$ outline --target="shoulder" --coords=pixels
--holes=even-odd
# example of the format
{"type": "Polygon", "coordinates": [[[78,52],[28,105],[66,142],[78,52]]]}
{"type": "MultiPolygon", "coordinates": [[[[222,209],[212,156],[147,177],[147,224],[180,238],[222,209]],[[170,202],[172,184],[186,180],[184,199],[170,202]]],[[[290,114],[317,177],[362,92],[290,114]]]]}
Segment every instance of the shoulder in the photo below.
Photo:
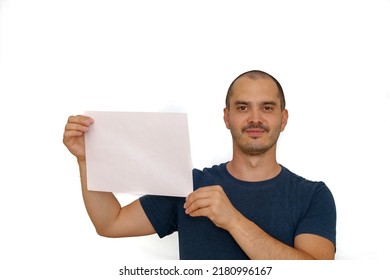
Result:
{"type": "Polygon", "coordinates": [[[207,167],[201,170],[199,169],[193,169],[193,177],[194,189],[204,186],[219,184],[220,184],[221,180],[226,176],[226,163],[220,163],[222,164],[211,166],[213,167],[207,167]]]}
{"type": "Polygon", "coordinates": [[[226,166],[227,162],[223,163],[221,163],[217,165],[214,165],[210,167],[206,167],[201,170],[201,169],[194,168],[193,171],[193,172],[201,174],[209,174],[218,173],[226,169],[226,166]]]}
{"type": "Polygon", "coordinates": [[[303,177],[292,172],[286,168],[282,166],[282,171],[283,175],[281,176],[284,181],[285,185],[291,190],[295,191],[300,195],[304,195],[313,198],[317,197],[321,197],[322,199],[326,198],[328,200],[333,201],[333,196],[330,190],[324,181],[314,181],[303,177]]]}
{"type": "Polygon", "coordinates": [[[316,189],[327,188],[326,184],[322,181],[314,181],[301,176],[294,173],[288,169],[286,167],[282,166],[282,179],[287,181],[294,186],[299,187],[314,188],[316,189]]]}
{"type": "Polygon", "coordinates": [[[291,211],[294,212],[299,213],[300,221],[294,235],[297,236],[304,233],[310,233],[324,237],[336,244],[336,206],[335,201],[330,189],[328,187],[323,181],[312,181],[296,174],[290,171],[285,168],[285,180],[288,180],[290,200],[292,207],[296,209],[291,211]]]}

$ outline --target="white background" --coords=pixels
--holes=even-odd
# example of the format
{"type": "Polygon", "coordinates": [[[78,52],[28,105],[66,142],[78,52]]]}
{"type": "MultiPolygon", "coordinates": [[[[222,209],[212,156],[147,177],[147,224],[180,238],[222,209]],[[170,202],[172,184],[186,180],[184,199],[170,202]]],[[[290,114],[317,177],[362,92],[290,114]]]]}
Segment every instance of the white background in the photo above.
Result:
{"type": "MultiPolygon", "coordinates": [[[[309,179],[325,181],[334,194],[338,212],[337,239],[337,260],[389,260],[389,218],[390,98],[390,0],[287,1],[137,1],[37,0],[33,1],[1,0],[0,6],[0,253],[2,272],[19,279],[21,275],[57,275],[56,279],[66,278],[72,270],[98,277],[105,264],[112,264],[111,271],[135,260],[178,259],[177,235],[161,240],[155,236],[119,239],[107,239],[97,235],[86,213],[81,197],[77,163],[62,143],[62,133],[68,116],[90,110],[145,111],[167,111],[188,112],[194,167],[201,168],[229,160],[231,155],[231,141],[229,131],[223,126],[222,113],[227,87],[238,74],[251,69],[265,70],[276,77],[284,87],[290,116],[289,123],[279,142],[278,161],[292,171],[309,179]]],[[[120,196],[121,203],[131,202],[132,196],[120,196]]]]}

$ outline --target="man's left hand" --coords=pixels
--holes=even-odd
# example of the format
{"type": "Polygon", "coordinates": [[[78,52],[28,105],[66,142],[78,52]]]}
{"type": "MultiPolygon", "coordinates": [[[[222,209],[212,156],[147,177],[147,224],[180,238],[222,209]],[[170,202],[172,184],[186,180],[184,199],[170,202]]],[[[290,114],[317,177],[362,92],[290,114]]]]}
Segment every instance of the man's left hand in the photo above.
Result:
{"type": "Polygon", "coordinates": [[[186,201],[184,205],[185,213],[192,217],[196,217],[203,216],[208,217],[216,226],[229,230],[235,223],[239,218],[241,214],[238,211],[231,203],[223,190],[221,186],[217,185],[200,188],[193,192],[187,196],[186,201]]]}

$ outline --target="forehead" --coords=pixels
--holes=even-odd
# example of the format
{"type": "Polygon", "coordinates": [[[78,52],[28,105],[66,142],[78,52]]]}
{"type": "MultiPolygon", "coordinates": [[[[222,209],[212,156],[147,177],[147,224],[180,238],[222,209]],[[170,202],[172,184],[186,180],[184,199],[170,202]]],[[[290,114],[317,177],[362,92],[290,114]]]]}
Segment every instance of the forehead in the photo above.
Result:
{"type": "Polygon", "coordinates": [[[270,78],[264,77],[254,79],[247,77],[242,77],[236,80],[232,88],[232,94],[230,98],[230,104],[234,103],[236,100],[249,101],[259,102],[266,101],[273,101],[278,103],[276,104],[280,104],[279,91],[277,86],[274,81],[270,78]]]}

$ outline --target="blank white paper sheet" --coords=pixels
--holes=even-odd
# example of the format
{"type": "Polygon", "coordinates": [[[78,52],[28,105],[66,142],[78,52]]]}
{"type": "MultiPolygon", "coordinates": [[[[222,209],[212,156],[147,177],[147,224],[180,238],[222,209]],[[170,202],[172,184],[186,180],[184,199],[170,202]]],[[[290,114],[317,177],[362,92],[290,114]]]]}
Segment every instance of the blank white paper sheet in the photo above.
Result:
{"type": "Polygon", "coordinates": [[[139,195],[148,194],[186,197],[193,190],[192,169],[187,114],[183,113],[137,112],[118,112],[86,111],[85,115],[92,117],[95,121],[85,136],[88,190],[128,193],[139,195]]]}

